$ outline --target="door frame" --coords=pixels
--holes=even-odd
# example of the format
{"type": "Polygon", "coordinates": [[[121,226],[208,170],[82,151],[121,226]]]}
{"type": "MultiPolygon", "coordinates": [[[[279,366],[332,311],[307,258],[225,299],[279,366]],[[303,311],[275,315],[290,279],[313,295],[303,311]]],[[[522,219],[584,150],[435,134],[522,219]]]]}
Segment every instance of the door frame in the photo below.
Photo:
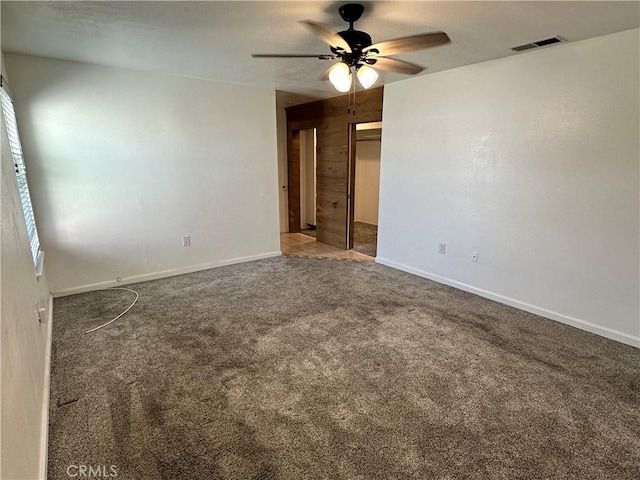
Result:
{"type": "Polygon", "coordinates": [[[347,248],[348,250],[352,249],[354,244],[355,212],[355,185],[356,163],[356,156],[357,136],[356,127],[357,123],[348,123],[348,192],[347,233],[347,248]]]}

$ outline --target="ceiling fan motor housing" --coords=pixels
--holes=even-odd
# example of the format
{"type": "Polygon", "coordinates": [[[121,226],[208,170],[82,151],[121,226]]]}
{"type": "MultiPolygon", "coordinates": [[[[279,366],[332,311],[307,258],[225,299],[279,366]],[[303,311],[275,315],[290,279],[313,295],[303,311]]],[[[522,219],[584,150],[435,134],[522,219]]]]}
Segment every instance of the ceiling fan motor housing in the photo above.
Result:
{"type": "Polygon", "coordinates": [[[361,60],[362,54],[362,50],[372,44],[372,38],[365,32],[354,30],[346,30],[338,33],[349,45],[351,48],[351,53],[338,52],[337,50],[332,47],[333,53],[340,54],[342,57],[343,61],[351,66],[355,65],[359,61],[361,60]]]}
{"type": "Polygon", "coordinates": [[[351,3],[342,5],[338,10],[340,15],[343,20],[349,23],[349,29],[337,33],[349,44],[352,53],[347,53],[331,48],[334,53],[340,55],[343,61],[350,66],[356,66],[363,61],[362,49],[372,45],[372,40],[369,34],[365,32],[353,29],[353,23],[359,19],[364,11],[364,6],[360,4],[351,3]]]}

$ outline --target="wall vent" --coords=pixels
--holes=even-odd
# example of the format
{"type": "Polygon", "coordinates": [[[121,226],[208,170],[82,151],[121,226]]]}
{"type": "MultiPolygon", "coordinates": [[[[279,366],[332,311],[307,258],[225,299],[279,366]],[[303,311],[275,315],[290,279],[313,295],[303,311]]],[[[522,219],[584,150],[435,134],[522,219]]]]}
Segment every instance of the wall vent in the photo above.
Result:
{"type": "Polygon", "coordinates": [[[517,46],[512,48],[513,51],[519,52],[542,47],[558,43],[564,42],[567,40],[560,36],[553,37],[537,41],[530,43],[517,46]]]}

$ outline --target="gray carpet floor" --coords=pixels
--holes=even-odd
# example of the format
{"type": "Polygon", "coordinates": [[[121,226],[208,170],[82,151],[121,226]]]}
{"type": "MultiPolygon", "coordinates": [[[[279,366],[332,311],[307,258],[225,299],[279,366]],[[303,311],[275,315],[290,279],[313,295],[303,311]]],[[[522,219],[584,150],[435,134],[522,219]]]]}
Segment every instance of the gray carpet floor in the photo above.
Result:
{"type": "Polygon", "coordinates": [[[87,336],[81,332],[114,317],[130,304],[132,294],[121,291],[102,291],[55,299],[50,420],[49,479],[67,479],[68,464],[113,465],[121,479],[287,479],[640,479],[640,377],[639,350],[378,264],[311,258],[279,257],[134,285],[141,298],[128,314],[110,326],[87,336]]]}

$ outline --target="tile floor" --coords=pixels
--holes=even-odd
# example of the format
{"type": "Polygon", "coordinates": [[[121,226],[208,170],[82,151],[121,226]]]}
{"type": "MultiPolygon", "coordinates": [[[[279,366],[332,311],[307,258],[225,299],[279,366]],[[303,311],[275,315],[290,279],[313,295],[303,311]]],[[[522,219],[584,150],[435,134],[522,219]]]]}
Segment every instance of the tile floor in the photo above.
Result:
{"type": "Polygon", "coordinates": [[[316,239],[301,233],[281,233],[281,250],[284,255],[316,257],[331,258],[369,262],[373,262],[374,258],[352,250],[342,250],[316,241],[316,239]]]}

